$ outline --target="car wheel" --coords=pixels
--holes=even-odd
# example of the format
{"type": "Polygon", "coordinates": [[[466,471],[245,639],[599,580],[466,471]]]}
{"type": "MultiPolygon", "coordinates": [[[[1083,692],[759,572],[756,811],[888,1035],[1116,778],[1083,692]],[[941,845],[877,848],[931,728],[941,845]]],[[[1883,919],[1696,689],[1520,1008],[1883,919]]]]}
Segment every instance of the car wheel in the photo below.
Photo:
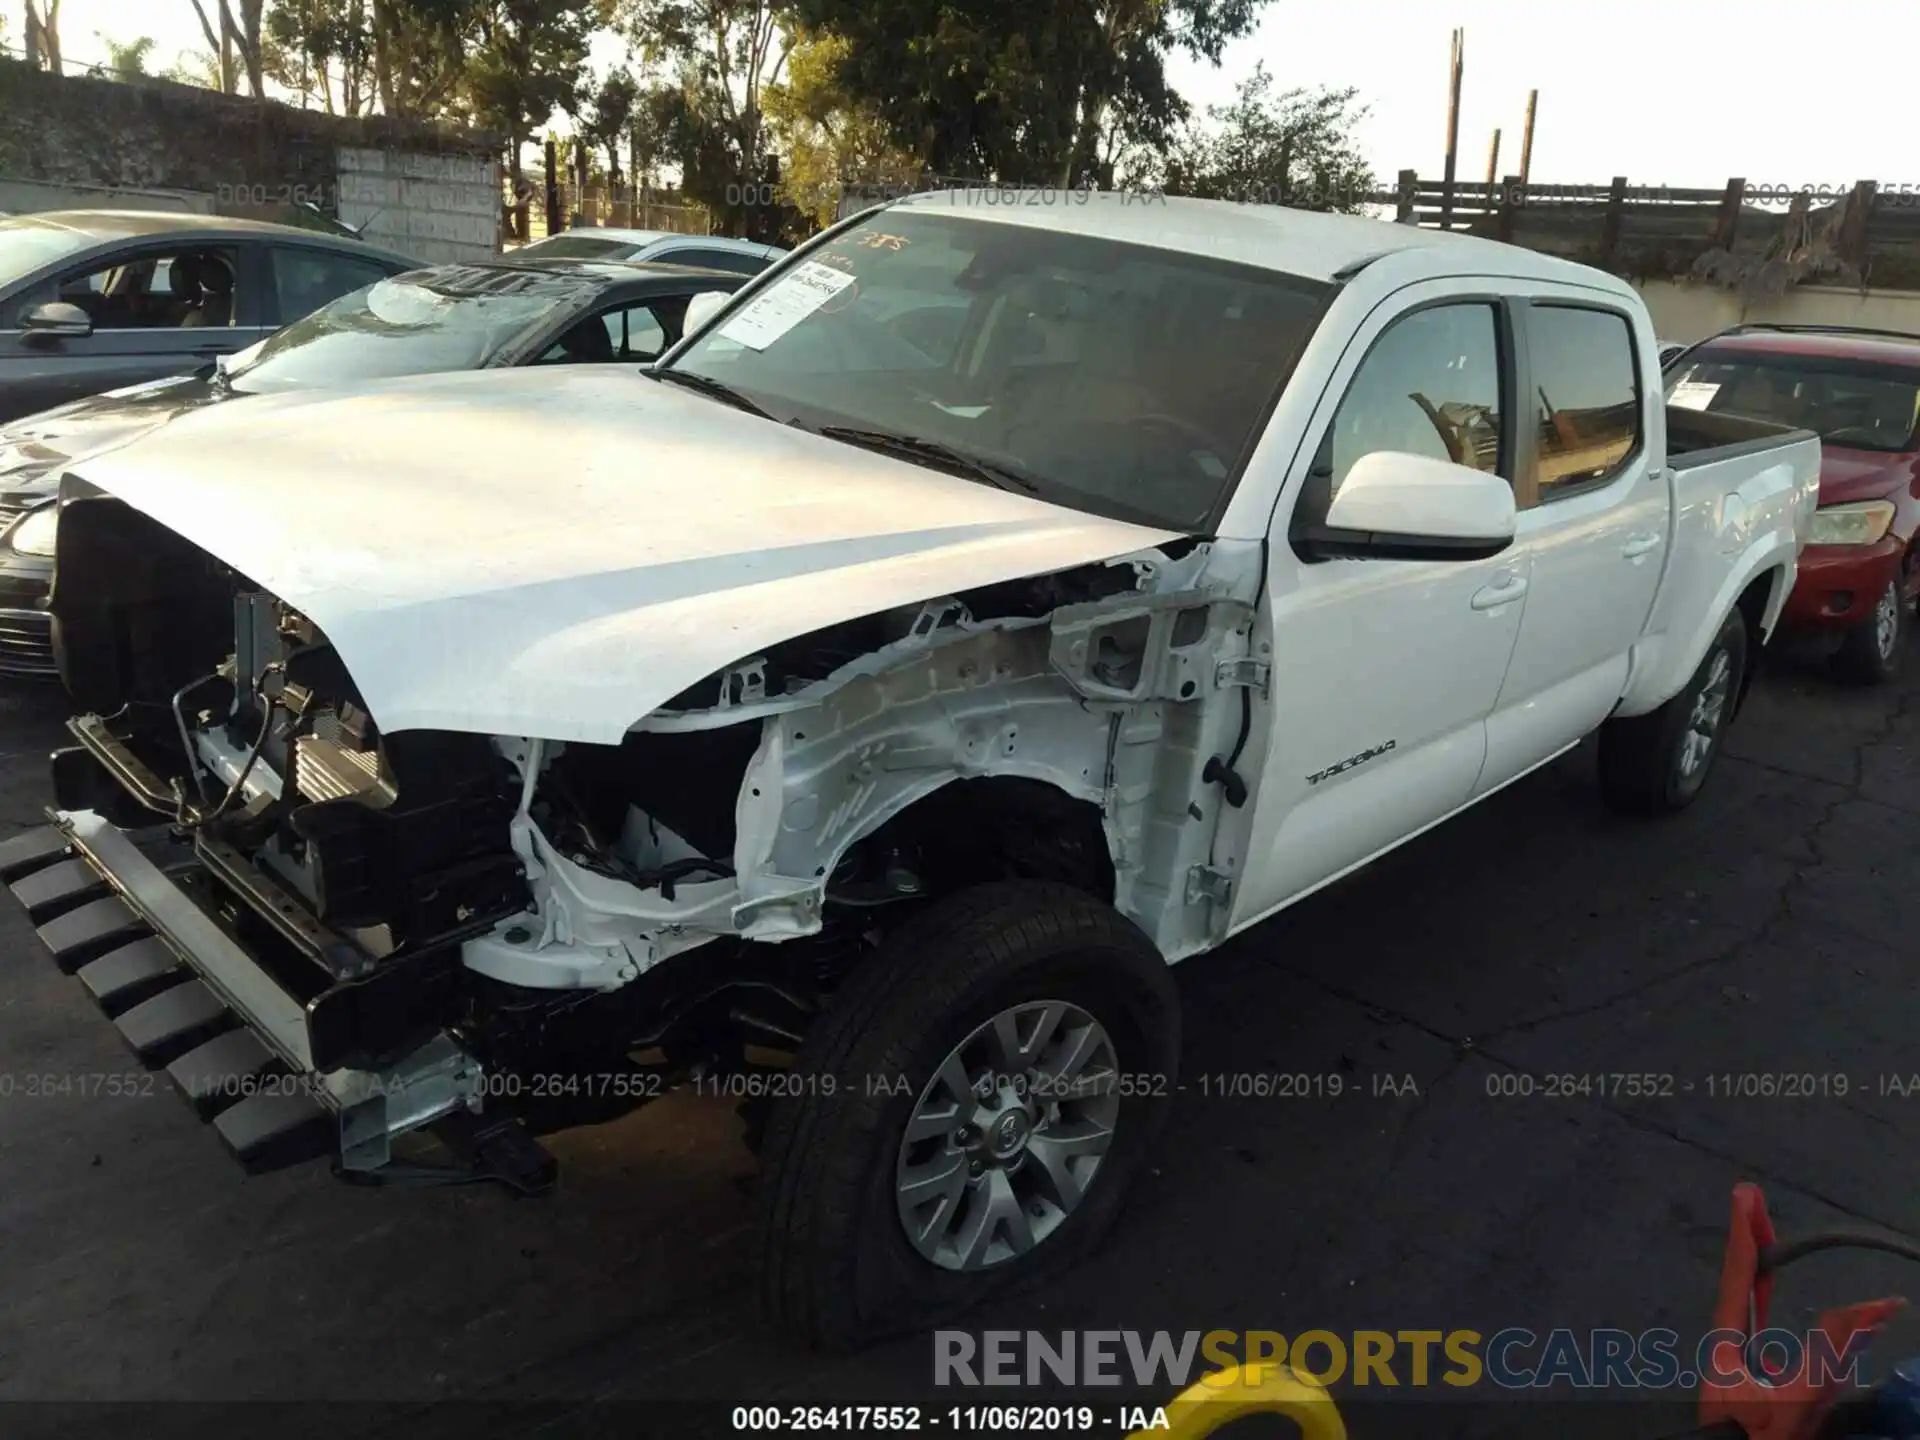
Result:
{"type": "Polygon", "coordinates": [[[818,1347],[839,1349],[930,1323],[992,1296],[1046,1283],[1086,1256],[1108,1229],[1171,1107],[1179,1045],[1178,999],[1165,961],[1143,933],[1107,905],[1065,885],[1024,881],[981,885],[936,903],[900,928],[849,980],[809,1032],[769,1120],[763,1154],[763,1295],[774,1323],[818,1347]]]}
{"type": "Polygon", "coordinates": [[[1747,664],[1749,637],[1744,617],[1737,610],[1728,617],[1688,684],[1665,704],[1646,715],[1609,720],[1599,731],[1599,773],[1603,797],[1612,808],[1624,814],[1655,815],[1681,810],[1698,795],[1719,752],[1739,696],[1747,664]]]}
{"type": "Polygon", "coordinates": [[[1836,678],[1855,684],[1881,684],[1890,680],[1897,671],[1906,625],[1906,609],[1897,580],[1889,580],[1867,621],[1846,632],[1830,663],[1836,678]]]}

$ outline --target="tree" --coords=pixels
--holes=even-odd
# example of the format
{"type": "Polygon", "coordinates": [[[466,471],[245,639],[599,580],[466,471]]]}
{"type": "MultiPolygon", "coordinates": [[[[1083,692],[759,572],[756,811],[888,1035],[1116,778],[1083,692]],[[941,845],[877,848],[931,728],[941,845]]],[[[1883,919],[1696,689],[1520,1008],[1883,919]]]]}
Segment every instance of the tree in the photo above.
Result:
{"type": "Polygon", "coordinates": [[[99,32],[95,32],[108,53],[108,78],[131,83],[147,77],[146,62],[155,42],[151,37],[142,36],[124,44],[116,42],[99,32]]]}
{"type": "Polygon", "coordinates": [[[37,5],[35,0],[25,0],[25,44],[28,63],[43,66],[55,74],[64,73],[59,30],[59,13],[61,0],[44,0],[44,10],[37,5]]]}
{"type": "Polygon", "coordinates": [[[263,67],[269,77],[305,99],[317,94],[328,112],[357,117],[371,107],[373,96],[373,40],[367,0],[279,0],[267,14],[263,48],[263,67]]]}
{"type": "Polygon", "coordinates": [[[164,73],[163,78],[177,83],[215,90],[222,90],[226,82],[219,55],[201,50],[187,50],[178,53],[174,64],[164,73]]]}
{"type": "Polygon", "coordinates": [[[1373,176],[1353,132],[1368,112],[1351,89],[1309,91],[1297,88],[1275,93],[1272,77],[1258,65],[1229,105],[1210,107],[1207,125],[1189,127],[1166,154],[1157,179],[1170,193],[1351,213],[1360,211],[1373,187],[1373,176]]]}
{"type": "Polygon", "coordinates": [[[466,109],[473,121],[507,139],[514,193],[519,195],[522,176],[520,148],[538,130],[543,130],[555,110],[578,113],[585,76],[589,37],[597,7],[590,0],[486,0],[477,13],[477,34],[471,53],[466,57],[464,83],[466,109]]]}
{"type": "Polygon", "coordinates": [[[611,184],[618,184],[620,171],[619,149],[632,133],[635,111],[640,98],[640,87],[634,76],[623,67],[610,72],[594,91],[584,111],[581,127],[587,142],[605,148],[608,160],[607,174],[611,184]]]}
{"type": "Polygon", "coordinates": [[[834,221],[843,187],[849,182],[906,186],[922,174],[921,158],[892,144],[886,124],[873,104],[850,97],[835,82],[848,42],[840,37],[799,35],[790,47],[786,82],[768,86],[763,101],[770,139],[783,157],[780,192],[785,201],[823,227],[834,221]]]}
{"type": "Polygon", "coordinates": [[[1226,43],[1251,29],[1260,0],[792,0],[799,23],[849,41],[837,68],[836,81],[849,95],[875,105],[896,145],[922,155],[933,170],[1004,182],[1060,184],[1100,179],[1100,141],[1123,132],[1146,146],[1162,145],[1189,111],[1166,77],[1166,58],[1177,50],[1216,64],[1226,43]]]}
{"type": "Polygon", "coordinates": [[[761,198],[775,188],[777,169],[769,161],[763,105],[764,88],[777,82],[787,56],[787,34],[780,20],[793,0],[619,0],[618,26],[649,63],[676,58],[679,64],[678,99],[662,104],[682,163],[684,191],[719,217],[725,230],[772,230],[776,219],[761,198]]]}

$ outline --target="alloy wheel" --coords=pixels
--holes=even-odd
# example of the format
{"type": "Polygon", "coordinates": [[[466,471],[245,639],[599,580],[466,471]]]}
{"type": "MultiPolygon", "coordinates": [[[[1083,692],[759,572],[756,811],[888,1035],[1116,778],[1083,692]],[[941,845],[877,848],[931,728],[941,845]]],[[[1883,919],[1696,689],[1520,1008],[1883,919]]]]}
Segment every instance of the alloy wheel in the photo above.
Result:
{"type": "Polygon", "coordinates": [[[909,1240],[923,1257],[944,1269],[970,1271],[998,1266],[1029,1252],[1056,1231],[1086,1196],[1111,1146],[1120,1106],[1116,1051],[1104,1027],[1091,1014],[1067,1001],[1043,1000],[1008,1006],[975,1029],[948,1053],[920,1095],[907,1123],[895,1169],[898,1214],[909,1240]]]}
{"type": "Polygon", "coordinates": [[[1702,770],[1711,754],[1724,720],[1731,692],[1732,668],[1729,653],[1723,648],[1715,651],[1705,683],[1695,698],[1681,745],[1679,765],[1682,776],[1690,778],[1702,770]]]}

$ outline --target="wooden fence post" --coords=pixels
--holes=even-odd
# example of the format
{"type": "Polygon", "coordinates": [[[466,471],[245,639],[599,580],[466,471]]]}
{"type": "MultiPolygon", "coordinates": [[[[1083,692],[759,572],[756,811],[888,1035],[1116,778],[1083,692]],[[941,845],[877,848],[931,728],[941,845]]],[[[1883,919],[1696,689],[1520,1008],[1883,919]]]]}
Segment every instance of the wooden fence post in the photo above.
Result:
{"type": "Polygon", "coordinates": [[[1612,182],[1603,221],[1600,249],[1599,262],[1604,265],[1611,261],[1617,249],[1620,233],[1628,177],[1616,176],[1612,182]]]}
{"type": "Polygon", "coordinates": [[[1734,241],[1743,203],[1746,180],[1736,177],[1728,181],[1713,231],[1712,246],[1724,250],[1730,250],[1734,241]]]}
{"type": "Polygon", "coordinates": [[[1414,207],[1418,181],[1416,170],[1402,169],[1398,175],[1396,206],[1396,224],[1415,224],[1414,207]]]}
{"type": "Polygon", "coordinates": [[[545,141],[545,212],[546,234],[556,235],[566,228],[564,222],[560,217],[560,189],[557,162],[557,145],[555,137],[550,134],[545,141]]]}
{"type": "Polygon", "coordinates": [[[1501,182],[1496,219],[1496,238],[1503,242],[1511,242],[1514,231],[1517,210],[1524,204],[1524,181],[1518,174],[1505,176],[1501,182]]]}
{"type": "Polygon", "coordinates": [[[1867,245],[1869,226],[1877,195],[1877,181],[1857,181],[1845,202],[1846,208],[1841,221],[1839,240],[1840,255],[1860,270],[1864,282],[1867,259],[1867,245]]]}

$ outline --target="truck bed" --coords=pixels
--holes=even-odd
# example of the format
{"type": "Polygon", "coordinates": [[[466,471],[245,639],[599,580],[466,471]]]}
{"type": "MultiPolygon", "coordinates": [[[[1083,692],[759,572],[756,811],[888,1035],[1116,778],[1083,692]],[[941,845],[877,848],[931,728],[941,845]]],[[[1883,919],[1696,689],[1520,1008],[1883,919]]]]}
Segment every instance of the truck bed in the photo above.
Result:
{"type": "Polygon", "coordinates": [[[1733,414],[1708,412],[1670,404],[1666,408],[1667,450],[1670,468],[1684,470],[1793,443],[1819,440],[1814,432],[1733,414]]]}

